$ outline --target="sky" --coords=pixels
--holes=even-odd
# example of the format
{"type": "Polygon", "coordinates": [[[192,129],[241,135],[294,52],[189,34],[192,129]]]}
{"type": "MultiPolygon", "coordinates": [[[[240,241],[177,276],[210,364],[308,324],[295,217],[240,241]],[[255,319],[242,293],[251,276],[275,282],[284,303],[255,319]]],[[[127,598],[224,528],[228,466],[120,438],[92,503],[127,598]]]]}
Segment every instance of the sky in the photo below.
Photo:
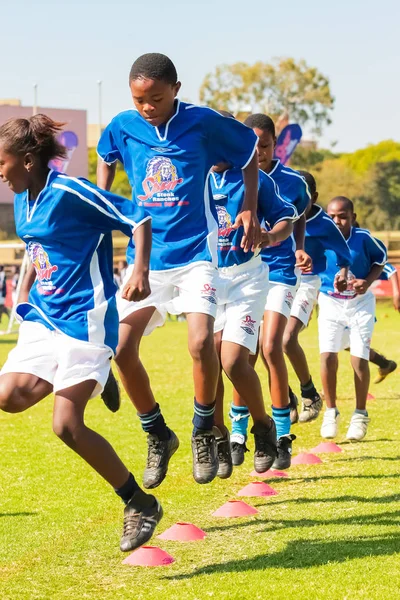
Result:
{"type": "Polygon", "coordinates": [[[190,1],[132,0],[61,0],[57,2],[44,0],[0,0],[1,27],[0,98],[19,98],[25,106],[33,103],[33,85],[38,84],[38,106],[87,109],[89,123],[98,123],[98,80],[102,81],[102,121],[107,123],[115,114],[130,107],[132,103],[128,86],[128,75],[132,62],[144,52],[161,52],[168,55],[176,65],[182,85],[181,97],[198,103],[198,91],[204,76],[218,65],[243,61],[251,64],[260,60],[267,62],[276,57],[292,57],[305,60],[329,78],[335,102],[331,125],[325,129],[318,145],[346,153],[390,137],[400,142],[400,47],[398,39],[400,4],[397,0],[339,0],[328,2],[324,0],[284,0],[280,2],[232,0],[228,3],[217,0],[190,1]]]}

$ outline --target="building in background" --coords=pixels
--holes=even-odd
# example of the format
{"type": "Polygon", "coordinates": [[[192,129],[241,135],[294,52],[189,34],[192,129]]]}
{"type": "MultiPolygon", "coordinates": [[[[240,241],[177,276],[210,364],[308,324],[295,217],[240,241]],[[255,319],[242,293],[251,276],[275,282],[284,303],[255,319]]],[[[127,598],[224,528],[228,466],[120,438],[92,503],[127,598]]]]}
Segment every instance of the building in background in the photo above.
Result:
{"type": "MultiPolygon", "coordinates": [[[[52,167],[64,171],[73,176],[88,177],[87,114],[85,110],[64,109],[37,107],[35,112],[45,114],[56,121],[65,123],[64,130],[60,135],[60,140],[68,149],[68,161],[55,161],[52,167]]],[[[2,238],[15,234],[13,211],[13,194],[6,185],[0,183],[0,233],[2,238]]],[[[0,125],[12,118],[27,118],[32,116],[34,110],[32,106],[22,106],[20,101],[15,99],[0,100],[0,125]]]]}

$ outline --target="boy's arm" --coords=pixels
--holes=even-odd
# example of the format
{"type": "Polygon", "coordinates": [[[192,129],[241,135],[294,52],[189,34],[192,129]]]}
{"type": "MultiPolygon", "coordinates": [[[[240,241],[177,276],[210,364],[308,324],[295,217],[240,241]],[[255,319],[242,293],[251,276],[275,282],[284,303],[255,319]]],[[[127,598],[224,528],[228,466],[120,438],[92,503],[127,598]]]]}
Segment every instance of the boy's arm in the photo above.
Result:
{"type": "Polygon", "coordinates": [[[99,156],[97,167],[97,184],[100,188],[108,191],[110,190],[115,177],[117,163],[116,162],[108,164],[102,160],[99,156]]]}
{"type": "Polygon", "coordinates": [[[258,160],[255,152],[253,157],[242,171],[245,188],[245,194],[241,210],[236,219],[233,228],[236,229],[243,225],[244,229],[244,234],[241,241],[241,247],[247,252],[254,249],[259,246],[261,239],[261,230],[257,215],[258,195],[258,188],[259,184],[258,173],[258,160]]]}
{"type": "Polygon", "coordinates": [[[306,217],[304,212],[296,222],[294,226],[294,237],[296,245],[296,249],[295,253],[296,259],[296,266],[304,273],[311,272],[312,268],[312,260],[310,256],[306,253],[304,249],[304,245],[306,226],[306,217]]]}
{"type": "Polygon", "coordinates": [[[381,274],[383,270],[384,265],[374,264],[371,269],[368,275],[365,279],[356,279],[352,281],[352,285],[357,294],[365,294],[373,282],[378,279],[381,274]]]}
{"type": "Polygon", "coordinates": [[[274,245],[286,239],[290,236],[293,231],[293,221],[288,219],[279,221],[269,232],[262,230],[261,239],[261,243],[260,247],[263,248],[274,245]]]}
{"type": "Polygon", "coordinates": [[[36,272],[34,267],[31,263],[25,275],[22,283],[18,300],[20,302],[27,302],[28,300],[29,293],[36,278],[36,272]]]}
{"type": "Polygon", "coordinates": [[[395,310],[400,312],[400,289],[398,275],[396,270],[390,278],[391,283],[392,287],[393,299],[393,303],[395,310]]]}
{"type": "Polygon", "coordinates": [[[151,220],[147,220],[137,227],[133,235],[135,248],[135,261],[133,271],[122,292],[122,297],[127,300],[136,302],[147,298],[151,293],[149,281],[149,265],[151,249],[152,237],[151,220]]]}

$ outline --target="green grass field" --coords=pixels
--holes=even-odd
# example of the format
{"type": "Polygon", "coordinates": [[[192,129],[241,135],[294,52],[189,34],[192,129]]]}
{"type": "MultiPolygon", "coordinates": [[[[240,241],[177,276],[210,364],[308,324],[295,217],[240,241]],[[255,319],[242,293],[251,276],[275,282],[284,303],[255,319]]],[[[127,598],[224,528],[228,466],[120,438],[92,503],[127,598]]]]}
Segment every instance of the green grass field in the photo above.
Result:
{"type": "MultiPolygon", "coordinates": [[[[196,485],[191,474],[190,438],[192,407],[191,363],[186,348],[186,324],[172,322],[143,342],[143,357],[167,421],[180,437],[181,447],[173,459],[167,479],[156,492],[166,513],[158,529],[159,534],[177,521],[191,521],[207,531],[206,541],[184,544],[152,540],[173,555],[177,561],[169,567],[139,568],[122,565],[119,541],[123,506],[106,484],[52,434],[51,427],[51,398],[22,415],[1,414],[0,465],[1,469],[0,550],[0,599],[149,599],[288,599],[398,598],[400,593],[400,407],[399,374],[395,374],[370,390],[377,398],[369,402],[371,422],[367,438],[359,444],[342,443],[343,453],[324,455],[322,465],[291,467],[290,478],[268,481],[280,494],[266,499],[252,498],[247,501],[260,511],[255,517],[240,519],[216,519],[210,514],[251,481],[252,453],[228,481],[217,480],[207,486],[196,485]]],[[[99,398],[91,402],[86,421],[109,439],[140,480],[146,456],[146,442],[131,404],[125,396],[121,411],[115,415],[107,411],[99,398]]],[[[399,317],[389,304],[380,304],[373,346],[400,362],[399,317]]],[[[348,355],[341,355],[339,395],[342,418],[339,441],[343,441],[353,406],[353,387],[348,355]]],[[[294,453],[311,448],[319,443],[320,418],[316,423],[294,426],[294,453]]],[[[315,380],[319,383],[316,320],[303,335],[315,380]]],[[[0,337],[0,365],[15,342],[14,336],[0,337]]],[[[266,390],[266,374],[260,369],[263,385],[266,390]]],[[[230,396],[230,386],[226,387],[226,407],[230,396]]]]}

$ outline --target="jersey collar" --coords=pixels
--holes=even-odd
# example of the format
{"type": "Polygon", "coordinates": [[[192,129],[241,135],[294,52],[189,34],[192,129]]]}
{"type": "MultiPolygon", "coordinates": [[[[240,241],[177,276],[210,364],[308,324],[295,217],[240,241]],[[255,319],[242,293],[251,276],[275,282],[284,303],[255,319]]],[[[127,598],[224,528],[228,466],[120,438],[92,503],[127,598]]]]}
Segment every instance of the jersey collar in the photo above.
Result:
{"type": "Polygon", "coordinates": [[[272,176],[273,173],[278,169],[278,165],[280,165],[280,160],[278,159],[273,159],[272,163],[275,163],[272,169],[268,174],[268,175],[272,176]]]}
{"type": "Polygon", "coordinates": [[[181,100],[177,99],[175,112],[165,125],[165,128],[164,135],[161,135],[161,134],[158,127],[155,127],[157,135],[161,142],[162,141],[166,141],[168,135],[169,125],[179,112],[180,108],[180,101],[181,100]]]}
{"type": "Polygon", "coordinates": [[[310,222],[311,221],[320,215],[323,210],[322,207],[316,204],[312,205],[319,209],[317,210],[315,215],[312,216],[308,218],[306,218],[306,222],[310,222]]]}
{"type": "Polygon", "coordinates": [[[27,190],[26,197],[27,218],[27,222],[31,222],[33,216],[37,206],[38,202],[42,195],[45,189],[50,185],[51,181],[53,178],[53,174],[56,173],[53,169],[50,169],[48,174],[44,188],[41,190],[36,199],[31,209],[30,208],[29,199],[30,193],[29,195],[29,190],[27,190]]]}

